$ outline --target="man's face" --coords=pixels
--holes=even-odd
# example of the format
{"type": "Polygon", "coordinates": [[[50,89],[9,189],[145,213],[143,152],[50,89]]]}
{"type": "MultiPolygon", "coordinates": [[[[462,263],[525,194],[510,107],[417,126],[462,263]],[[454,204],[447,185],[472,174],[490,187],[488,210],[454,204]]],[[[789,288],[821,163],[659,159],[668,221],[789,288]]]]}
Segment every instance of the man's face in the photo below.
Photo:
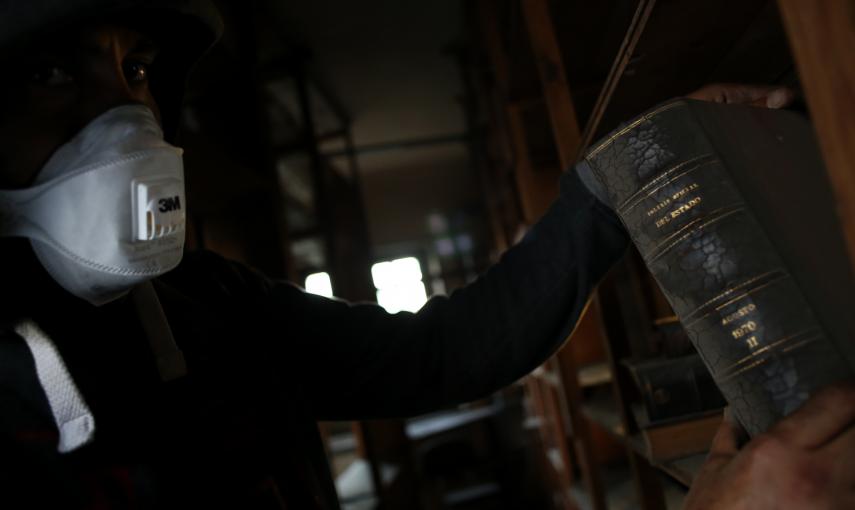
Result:
{"type": "Polygon", "coordinates": [[[44,44],[9,61],[0,63],[3,67],[0,89],[0,190],[27,187],[55,151],[78,133],[89,122],[108,110],[120,105],[137,103],[146,105],[160,118],[159,110],[149,88],[149,68],[158,54],[157,47],[139,32],[116,25],[109,24],[83,28],[51,39],[44,44]]]}

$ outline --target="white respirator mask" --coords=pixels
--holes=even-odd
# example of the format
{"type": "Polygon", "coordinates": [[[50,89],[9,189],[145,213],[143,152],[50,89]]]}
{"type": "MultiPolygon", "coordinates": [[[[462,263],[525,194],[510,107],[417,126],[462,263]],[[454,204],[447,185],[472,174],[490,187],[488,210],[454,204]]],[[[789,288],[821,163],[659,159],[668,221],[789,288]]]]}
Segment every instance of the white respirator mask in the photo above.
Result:
{"type": "Polygon", "coordinates": [[[173,269],[182,259],[186,224],[182,150],[165,142],[158,122],[149,108],[141,105],[126,105],[112,109],[95,119],[68,143],[59,148],[39,173],[32,187],[18,190],[0,190],[0,237],[28,237],[38,259],[54,280],[70,293],[98,306],[121,297],[135,286],[173,269]]]}

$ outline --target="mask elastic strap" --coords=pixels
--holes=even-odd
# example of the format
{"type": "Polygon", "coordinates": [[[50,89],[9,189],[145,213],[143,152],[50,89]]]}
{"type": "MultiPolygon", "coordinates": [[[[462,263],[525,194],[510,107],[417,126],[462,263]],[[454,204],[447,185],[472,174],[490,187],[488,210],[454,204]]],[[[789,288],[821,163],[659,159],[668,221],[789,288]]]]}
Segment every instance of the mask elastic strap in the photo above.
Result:
{"type": "Polygon", "coordinates": [[[151,348],[154,354],[162,382],[170,382],[187,375],[187,367],[183,353],[176,344],[173,335],[158,297],[151,282],[147,281],[134,288],[131,294],[134,303],[136,307],[151,348]]]}

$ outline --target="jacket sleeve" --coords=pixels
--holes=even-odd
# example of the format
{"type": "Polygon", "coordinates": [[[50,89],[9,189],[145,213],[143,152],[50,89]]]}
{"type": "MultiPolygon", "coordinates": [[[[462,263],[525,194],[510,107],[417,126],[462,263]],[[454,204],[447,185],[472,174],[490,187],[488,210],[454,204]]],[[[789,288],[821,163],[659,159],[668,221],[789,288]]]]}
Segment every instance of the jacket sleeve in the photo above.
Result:
{"type": "Polygon", "coordinates": [[[321,420],[386,418],[411,416],[487,396],[530,372],[555,352],[571,332],[594,287],[625,250],[628,239],[617,217],[582,185],[574,171],[563,175],[560,198],[518,244],[507,251],[495,265],[471,284],[445,297],[434,297],[416,314],[404,312],[392,315],[374,304],[351,304],[310,295],[290,283],[269,282],[265,287],[264,314],[273,332],[260,348],[267,355],[292,360],[314,415],[321,420]]]}

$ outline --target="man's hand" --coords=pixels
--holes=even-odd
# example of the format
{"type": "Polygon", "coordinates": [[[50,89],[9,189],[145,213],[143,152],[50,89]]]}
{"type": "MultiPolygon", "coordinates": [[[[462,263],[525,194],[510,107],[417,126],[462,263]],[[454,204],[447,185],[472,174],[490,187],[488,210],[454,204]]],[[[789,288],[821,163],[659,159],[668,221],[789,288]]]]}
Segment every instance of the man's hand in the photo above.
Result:
{"type": "Polygon", "coordinates": [[[742,104],[772,108],[783,108],[791,104],[795,97],[795,92],[791,89],[779,86],[716,83],[705,86],[685,96],[692,99],[721,103],[742,104]]]}
{"type": "Polygon", "coordinates": [[[800,409],[774,426],[770,431],[755,438],[738,450],[738,427],[729,418],[725,419],[714,440],[707,460],[694,482],[685,502],[684,510],[765,510],[816,509],[831,510],[855,508],[855,386],[832,386],[818,393],[800,409]]]}

